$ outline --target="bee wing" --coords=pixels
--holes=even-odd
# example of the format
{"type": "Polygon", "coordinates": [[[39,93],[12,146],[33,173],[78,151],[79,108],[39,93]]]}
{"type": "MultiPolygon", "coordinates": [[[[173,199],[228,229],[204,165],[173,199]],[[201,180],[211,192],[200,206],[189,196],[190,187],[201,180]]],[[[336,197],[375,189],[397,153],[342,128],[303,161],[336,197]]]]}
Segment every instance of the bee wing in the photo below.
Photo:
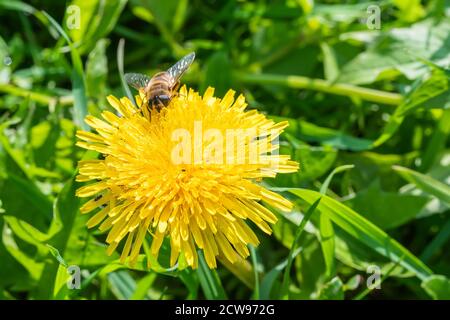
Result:
{"type": "Polygon", "coordinates": [[[124,76],[125,81],[131,86],[138,90],[142,88],[145,88],[151,79],[151,78],[143,74],[135,73],[126,73],[124,76]]]}
{"type": "Polygon", "coordinates": [[[182,58],[171,67],[167,70],[167,72],[170,76],[171,77],[173,82],[176,83],[181,77],[184,73],[189,67],[191,65],[195,58],[195,54],[196,53],[192,52],[182,58]]]}

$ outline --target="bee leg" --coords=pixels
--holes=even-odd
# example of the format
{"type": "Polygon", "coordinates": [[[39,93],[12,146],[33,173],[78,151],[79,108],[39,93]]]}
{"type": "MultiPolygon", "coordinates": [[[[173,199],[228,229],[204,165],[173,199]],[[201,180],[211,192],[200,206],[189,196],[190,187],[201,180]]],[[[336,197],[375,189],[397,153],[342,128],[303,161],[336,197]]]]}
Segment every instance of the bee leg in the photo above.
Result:
{"type": "Polygon", "coordinates": [[[137,113],[141,112],[143,108],[144,102],[142,102],[140,106],[138,108],[136,113],[137,113]]]}
{"type": "Polygon", "coordinates": [[[174,86],[173,91],[175,91],[177,94],[180,87],[181,84],[180,81],[177,81],[174,86]]]}
{"type": "Polygon", "coordinates": [[[146,103],[145,103],[143,99],[142,98],[141,103],[142,104],[138,105],[138,107],[135,113],[143,112],[142,111],[142,110],[146,103]]]}
{"type": "Polygon", "coordinates": [[[155,105],[156,109],[158,112],[165,107],[165,105],[163,101],[158,97],[154,100],[156,100],[156,104],[155,105]]]}
{"type": "Polygon", "coordinates": [[[179,89],[181,84],[180,81],[177,81],[173,87],[171,91],[172,91],[172,97],[175,97],[179,96],[179,89]]]}

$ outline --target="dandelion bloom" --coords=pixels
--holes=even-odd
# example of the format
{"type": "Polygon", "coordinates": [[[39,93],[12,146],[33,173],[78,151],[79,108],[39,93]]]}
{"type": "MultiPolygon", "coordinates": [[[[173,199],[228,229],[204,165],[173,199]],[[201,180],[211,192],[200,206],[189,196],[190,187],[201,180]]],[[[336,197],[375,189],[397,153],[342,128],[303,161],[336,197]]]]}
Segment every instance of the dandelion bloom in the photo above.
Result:
{"type": "MultiPolygon", "coordinates": [[[[97,211],[86,224],[89,228],[99,225],[101,231],[109,230],[106,241],[109,245],[108,254],[112,253],[122,242],[121,262],[128,257],[130,264],[135,264],[147,232],[151,235],[152,241],[148,254],[157,257],[164,238],[170,239],[171,254],[170,263],[174,266],[181,254],[189,266],[196,268],[198,264],[197,248],[202,249],[209,268],[215,268],[217,256],[226,259],[232,263],[249,255],[247,244],[258,245],[258,239],[249,225],[248,220],[268,234],[272,233],[269,223],[276,223],[277,217],[260,202],[284,211],[291,211],[292,204],[278,194],[268,190],[258,183],[265,177],[274,177],[278,174],[298,171],[298,164],[290,160],[289,156],[277,154],[277,139],[288,122],[276,123],[255,110],[245,111],[247,105],[242,95],[235,99],[232,89],[221,99],[213,97],[214,89],[208,88],[203,96],[192,90],[182,87],[178,96],[173,98],[168,107],[164,108],[159,112],[136,108],[129,99],[109,96],[108,101],[117,113],[105,111],[101,115],[104,120],[88,115],[85,122],[98,133],[77,131],[77,146],[102,153],[102,159],[80,161],[77,182],[93,181],[77,190],[77,197],[94,197],[79,208],[82,213],[97,211]]],[[[142,95],[136,97],[138,106],[145,99],[142,95]]]]}

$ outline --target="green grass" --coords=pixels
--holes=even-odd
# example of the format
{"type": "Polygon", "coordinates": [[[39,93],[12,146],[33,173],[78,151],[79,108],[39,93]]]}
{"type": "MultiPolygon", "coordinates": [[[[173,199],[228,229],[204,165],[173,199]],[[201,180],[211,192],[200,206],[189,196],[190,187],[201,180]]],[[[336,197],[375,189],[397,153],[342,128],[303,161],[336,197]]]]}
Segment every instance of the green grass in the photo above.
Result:
{"type": "MultiPolygon", "coordinates": [[[[209,1],[185,0],[39,1],[24,2],[0,0],[2,30],[0,37],[0,299],[411,299],[450,299],[450,231],[449,144],[450,116],[449,63],[450,59],[448,1],[413,1],[409,7],[397,6],[398,1],[381,1],[381,30],[371,30],[366,24],[368,2],[346,1],[209,1]],[[271,236],[255,230],[262,244],[249,248],[251,255],[247,260],[233,265],[221,260],[216,270],[210,270],[200,253],[198,270],[189,269],[182,258],[174,268],[169,268],[170,242],[164,242],[158,260],[143,253],[132,268],[118,262],[119,254],[106,255],[105,234],[85,228],[88,217],[79,213],[80,200],[73,195],[79,184],[74,180],[78,160],[98,157],[96,153],[84,151],[75,146],[77,128],[87,129],[83,119],[86,114],[98,115],[109,108],[106,95],[128,96],[132,94],[124,85],[123,74],[127,72],[156,73],[193,50],[198,57],[182,81],[200,92],[213,85],[219,97],[231,88],[245,95],[251,109],[255,108],[277,121],[286,119],[290,125],[281,137],[281,153],[290,155],[300,163],[300,172],[265,180],[266,186],[283,194],[296,204],[292,213],[276,212],[279,219],[271,236]],[[83,273],[80,290],[67,290],[68,267],[78,265],[83,273]],[[366,282],[374,265],[381,270],[381,290],[368,290],[366,282]],[[81,17],[80,29],[72,29],[67,26],[72,13],[66,10],[69,5],[79,5],[81,17]]],[[[145,252],[149,251],[149,236],[144,243],[145,252]]]]}

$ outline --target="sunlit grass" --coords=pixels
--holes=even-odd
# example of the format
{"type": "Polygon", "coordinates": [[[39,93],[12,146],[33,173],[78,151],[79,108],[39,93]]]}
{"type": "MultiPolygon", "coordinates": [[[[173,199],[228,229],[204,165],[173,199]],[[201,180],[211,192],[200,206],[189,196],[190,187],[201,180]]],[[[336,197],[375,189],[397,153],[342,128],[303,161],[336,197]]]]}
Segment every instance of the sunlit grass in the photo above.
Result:
{"type": "Polygon", "coordinates": [[[0,40],[0,226],[3,234],[0,243],[0,299],[418,299],[449,299],[450,257],[448,247],[450,234],[449,213],[450,106],[448,62],[450,57],[448,12],[436,5],[414,2],[415,9],[384,2],[379,31],[369,25],[365,3],[347,4],[338,1],[289,3],[265,1],[251,4],[246,2],[205,4],[198,1],[90,1],[68,1],[79,7],[82,20],[76,28],[75,11],[67,10],[66,3],[1,1],[2,29],[0,40]],[[201,93],[211,85],[220,97],[231,88],[245,95],[249,110],[256,109],[276,122],[287,121],[289,125],[281,136],[280,154],[287,154],[301,165],[299,172],[257,182],[294,202],[293,212],[285,213],[265,203],[279,218],[270,237],[251,225],[261,244],[249,247],[250,258],[231,263],[219,255],[217,269],[210,269],[201,250],[198,254],[198,269],[192,269],[182,255],[175,265],[170,266],[170,239],[163,240],[158,259],[151,254],[152,236],[145,237],[135,265],[121,264],[119,254],[106,255],[105,233],[86,229],[87,217],[78,211],[82,203],[74,192],[84,184],[75,181],[78,160],[98,159],[99,153],[75,147],[77,130],[88,129],[83,119],[88,113],[98,117],[105,110],[112,111],[105,98],[109,95],[134,97],[125,85],[123,73],[138,72],[150,75],[165,69],[191,50],[198,56],[181,81],[201,93]],[[77,266],[82,272],[80,289],[68,289],[69,267],[77,266]],[[379,270],[380,290],[367,287],[375,270],[379,270]]]}

